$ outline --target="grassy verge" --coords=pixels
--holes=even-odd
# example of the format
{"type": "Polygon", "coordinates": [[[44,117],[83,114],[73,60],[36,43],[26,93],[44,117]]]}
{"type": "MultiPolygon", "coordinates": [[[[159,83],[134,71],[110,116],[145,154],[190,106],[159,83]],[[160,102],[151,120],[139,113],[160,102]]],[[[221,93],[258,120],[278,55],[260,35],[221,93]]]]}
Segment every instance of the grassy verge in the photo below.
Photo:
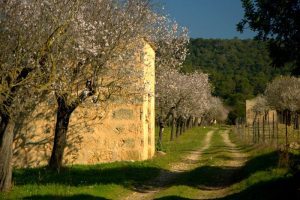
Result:
{"type": "Polygon", "coordinates": [[[244,166],[240,167],[227,167],[225,162],[232,160],[232,155],[230,155],[230,148],[223,143],[221,136],[217,133],[213,135],[210,148],[205,151],[202,156],[201,161],[196,169],[182,174],[180,179],[170,187],[162,191],[156,195],[156,199],[164,200],[175,199],[220,199],[224,200],[235,199],[289,199],[300,199],[299,191],[300,187],[300,176],[292,173],[290,169],[286,168],[280,168],[278,165],[279,156],[274,147],[270,147],[263,145],[257,145],[255,146],[243,143],[234,134],[230,134],[231,140],[237,144],[237,148],[241,153],[245,153],[249,156],[244,166]]]}
{"type": "Polygon", "coordinates": [[[0,199],[87,199],[119,199],[129,194],[135,185],[139,185],[157,176],[160,170],[169,168],[170,163],[175,162],[182,158],[187,151],[192,150],[201,146],[206,132],[211,129],[195,128],[189,130],[174,141],[170,142],[170,130],[166,129],[163,142],[163,147],[166,153],[164,156],[160,155],[151,160],[139,162],[119,162],[106,164],[92,165],[78,165],[66,167],[58,174],[45,168],[27,169],[19,169],[14,171],[14,186],[12,191],[8,193],[4,193],[0,194],[0,199]]]}

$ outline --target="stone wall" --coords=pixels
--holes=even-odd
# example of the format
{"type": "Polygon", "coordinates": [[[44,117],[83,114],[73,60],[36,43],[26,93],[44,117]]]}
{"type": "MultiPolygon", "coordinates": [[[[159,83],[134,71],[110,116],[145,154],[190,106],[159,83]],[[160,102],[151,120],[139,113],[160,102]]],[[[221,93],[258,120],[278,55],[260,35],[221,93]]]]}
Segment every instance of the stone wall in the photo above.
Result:
{"type": "MultiPolygon", "coordinates": [[[[129,161],[144,160],[153,157],[155,148],[154,117],[154,98],[155,68],[154,64],[155,60],[155,53],[151,46],[145,42],[142,50],[136,62],[136,67],[141,69],[144,72],[139,84],[145,84],[145,91],[131,98],[131,102],[125,97],[119,97],[111,100],[111,103],[106,106],[89,102],[82,105],[75,110],[71,117],[67,137],[67,145],[64,155],[64,164],[92,164],[125,160],[129,161]]],[[[31,116],[24,119],[21,128],[17,132],[14,144],[14,155],[13,162],[16,167],[33,167],[46,165],[50,157],[53,141],[54,132],[56,103],[53,95],[50,95],[31,114],[31,116]]]]}

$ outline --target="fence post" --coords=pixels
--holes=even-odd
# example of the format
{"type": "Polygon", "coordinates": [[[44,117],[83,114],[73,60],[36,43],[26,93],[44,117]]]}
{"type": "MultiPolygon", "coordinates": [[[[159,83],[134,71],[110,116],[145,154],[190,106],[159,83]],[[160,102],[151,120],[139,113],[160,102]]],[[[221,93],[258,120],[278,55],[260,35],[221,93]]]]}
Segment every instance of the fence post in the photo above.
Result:
{"type": "Polygon", "coordinates": [[[267,120],[268,128],[268,143],[270,143],[271,139],[271,132],[270,121],[270,117],[268,112],[268,119],[267,117],[268,122],[267,120]]]}
{"type": "Polygon", "coordinates": [[[265,142],[265,116],[263,116],[262,125],[262,131],[263,137],[262,138],[264,144],[265,142]]]}
{"type": "Polygon", "coordinates": [[[277,148],[279,148],[279,129],[278,120],[276,120],[276,138],[277,148]]]}
{"type": "Polygon", "coordinates": [[[272,142],[273,142],[275,134],[274,130],[275,132],[275,122],[274,111],[273,113],[272,120],[273,118],[272,125],[272,142]]]}
{"type": "Polygon", "coordinates": [[[253,121],[253,128],[252,133],[253,143],[256,143],[256,134],[255,125],[255,121],[253,121]]]}
{"type": "Polygon", "coordinates": [[[257,133],[257,141],[259,144],[260,140],[260,124],[258,119],[257,126],[258,131],[257,129],[258,132],[257,133]]]}

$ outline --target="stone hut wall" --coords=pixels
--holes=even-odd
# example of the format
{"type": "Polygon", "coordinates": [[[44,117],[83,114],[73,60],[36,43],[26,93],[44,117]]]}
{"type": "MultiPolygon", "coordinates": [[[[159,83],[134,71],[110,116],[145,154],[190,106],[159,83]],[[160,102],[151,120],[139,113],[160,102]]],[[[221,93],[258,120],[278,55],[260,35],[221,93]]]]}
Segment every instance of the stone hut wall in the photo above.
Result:
{"type": "MultiPolygon", "coordinates": [[[[143,76],[139,82],[145,85],[145,91],[136,96],[133,101],[129,101],[120,97],[115,99],[109,104],[105,108],[99,104],[88,102],[82,105],[75,110],[71,117],[67,137],[67,145],[64,154],[64,158],[63,162],[68,165],[75,164],[93,164],[106,162],[123,161],[133,161],[149,159],[153,157],[155,148],[154,117],[154,100],[155,68],[154,64],[155,60],[155,53],[151,46],[145,42],[142,51],[140,52],[136,67],[140,68],[143,72],[143,76]]],[[[34,167],[46,165],[50,158],[53,142],[55,123],[55,117],[56,103],[54,97],[50,95],[31,114],[31,116],[23,120],[22,127],[17,132],[14,144],[14,153],[13,162],[15,167],[34,167]]]]}

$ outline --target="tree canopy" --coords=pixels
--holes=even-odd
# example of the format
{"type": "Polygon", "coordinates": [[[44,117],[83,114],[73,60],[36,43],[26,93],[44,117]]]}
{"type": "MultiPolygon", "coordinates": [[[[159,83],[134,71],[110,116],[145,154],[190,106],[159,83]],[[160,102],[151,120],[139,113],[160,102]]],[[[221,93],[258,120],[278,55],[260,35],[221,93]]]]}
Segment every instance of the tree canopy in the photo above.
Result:
{"type": "Polygon", "coordinates": [[[281,67],[290,62],[296,63],[296,67],[293,71],[293,73],[299,75],[300,73],[300,34],[299,30],[300,26],[300,0],[242,0],[242,5],[245,12],[244,17],[237,25],[237,30],[241,32],[248,27],[257,33],[255,38],[259,40],[268,41],[269,52],[274,66],[281,67]]]}

